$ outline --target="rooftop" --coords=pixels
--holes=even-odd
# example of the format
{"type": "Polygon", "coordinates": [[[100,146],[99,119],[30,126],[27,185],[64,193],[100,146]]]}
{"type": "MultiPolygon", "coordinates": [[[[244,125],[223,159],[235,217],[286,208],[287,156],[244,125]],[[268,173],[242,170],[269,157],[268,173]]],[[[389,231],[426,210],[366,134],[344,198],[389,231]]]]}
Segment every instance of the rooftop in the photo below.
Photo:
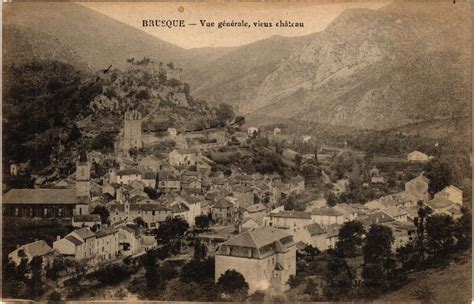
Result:
{"type": "Polygon", "coordinates": [[[39,240],[34,242],[20,246],[20,248],[27,252],[34,257],[44,256],[45,255],[53,252],[53,248],[52,248],[43,240],[39,240]]]}
{"type": "Polygon", "coordinates": [[[13,189],[3,195],[2,200],[3,204],[69,204],[77,204],[77,200],[76,195],[74,189],[13,189]]]}
{"type": "Polygon", "coordinates": [[[321,208],[317,208],[312,210],[311,214],[313,215],[332,216],[343,216],[343,213],[336,210],[332,208],[327,207],[323,207],[321,208]]]}
{"type": "Polygon", "coordinates": [[[272,217],[289,218],[310,219],[311,219],[311,215],[309,212],[295,211],[280,211],[277,213],[271,213],[268,215],[272,217]]]}
{"type": "Polygon", "coordinates": [[[84,240],[88,238],[94,237],[96,235],[86,227],[79,229],[72,231],[78,235],[78,236],[84,240]]]}
{"type": "Polygon", "coordinates": [[[118,232],[118,230],[116,228],[112,227],[106,227],[97,232],[96,235],[97,238],[104,237],[118,232]]]}
{"type": "MultiPolygon", "coordinates": [[[[241,247],[254,248],[261,248],[265,246],[273,243],[276,241],[280,241],[287,238],[292,236],[279,229],[271,227],[259,227],[247,231],[223,243],[224,245],[241,247]]],[[[294,242],[291,240],[292,244],[294,242]]]]}
{"type": "Polygon", "coordinates": [[[246,210],[246,211],[250,213],[263,211],[267,209],[267,208],[264,204],[260,203],[256,204],[254,204],[247,207],[246,210]]]}
{"type": "Polygon", "coordinates": [[[73,217],[73,221],[76,222],[100,222],[101,220],[100,215],[96,214],[91,214],[89,215],[74,215],[73,217]]]}
{"type": "Polygon", "coordinates": [[[308,225],[304,227],[310,234],[311,236],[325,234],[326,232],[326,230],[321,227],[318,223],[315,223],[308,225]]]}

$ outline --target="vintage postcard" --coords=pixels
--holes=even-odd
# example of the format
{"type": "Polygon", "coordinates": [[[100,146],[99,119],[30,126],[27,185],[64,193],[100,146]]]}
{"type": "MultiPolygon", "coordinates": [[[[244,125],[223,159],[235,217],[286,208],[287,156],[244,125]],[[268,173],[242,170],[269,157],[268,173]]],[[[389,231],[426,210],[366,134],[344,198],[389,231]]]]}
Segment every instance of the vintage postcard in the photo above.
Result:
{"type": "Polygon", "coordinates": [[[472,175],[472,4],[463,0],[445,1],[199,2],[4,2],[2,26],[2,299],[45,302],[93,301],[230,302],[375,302],[470,303],[472,298],[471,225],[472,175]]]}

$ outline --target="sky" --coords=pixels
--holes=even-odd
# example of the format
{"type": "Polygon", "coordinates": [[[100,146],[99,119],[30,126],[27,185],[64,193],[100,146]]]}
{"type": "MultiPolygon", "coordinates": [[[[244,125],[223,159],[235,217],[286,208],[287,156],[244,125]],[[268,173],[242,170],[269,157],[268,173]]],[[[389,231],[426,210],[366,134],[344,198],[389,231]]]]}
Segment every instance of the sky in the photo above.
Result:
{"type": "Polygon", "coordinates": [[[186,49],[204,47],[227,47],[243,45],[275,35],[288,36],[301,36],[321,31],[344,10],[350,8],[366,8],[375,10],[388,4],[388,2],[377,1],[375,2],[335,2],[331,4],[301,3],[221,3],[191,3],[177,2],[173,3],[141,2],[83,2],[79,4],[146,32],[158,38],[186,49]],[[184,20],[185,28],[151,27],[143,27],[141,22],[145,19],[184,20]],[[202,27],[200,20],[218,23],[224,21],[247,21],[251,27],[222,28],[212,27],[202,27]],[[283,28],[274,26],[279,20],[293,22],[304,23],[304,28],[289,27],[283,28]],[[255,27],[252,23],[259,22],[273,22],[273,28],[255,27]]]}

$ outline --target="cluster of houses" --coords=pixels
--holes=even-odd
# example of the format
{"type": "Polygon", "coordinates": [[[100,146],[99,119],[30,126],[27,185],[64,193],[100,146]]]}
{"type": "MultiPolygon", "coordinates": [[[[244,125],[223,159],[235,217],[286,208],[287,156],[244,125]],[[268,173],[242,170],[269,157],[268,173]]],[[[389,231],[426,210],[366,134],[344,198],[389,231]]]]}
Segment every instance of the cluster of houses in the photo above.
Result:
{"type": "Polygon", "coordinates": [[[418,209],[418,202],[422,201],[433,210],[433,214],[446,214],[456,218],[460,217],[463,199],[461,190],[454,186],[449,186],[437,193],[431,199],[428,192],[429,180],[421,175],[405,183],[405,191],[390,195],[362,204],[339,204],[333,207],[324,207],[316,208],[309,212],[293,211],[285,211],[282,207],[271,210],[265,210],[261,204],[254,205],[245,213],[249,216],[242,224],[242,233],[227,240],[221,239],[221,245],[217,247],[216,258],[216,280],[226,269],[234,269],[243,274],[250,287],[253,291],[270,287],[279,292],[290,288],[286,283],[289,276],[294,275],[296,262],[295,251],[310,245],[322,251],[335,247],[338,237],[340,227],[346,222],[354,220],[360,221],[367,230],[373,224],[386,225],[392,229],[394,238],[393,251],[402,246],[414,238],[416,231],[414,222],[418,209]]]}
{"type": "MultiPolygon", "coordinates": [[[[305,192],[305,180],[299,176],[284,180],[277,174],[246,174],[236,171],[226,175],[222,172],[213,170],[214,162],[204,154],[257,135],[258,128],[249,128],[247,133],[231,135],[223,129],[194,131],[178,131],[174,129],[158,130],[143,127],[140,112],[126,112],[123,128],[119,134],[114,155],[103,155],[98,151],[81,152],[77,163],[74,181],[59,181],[54,188],[12,189],[3,196],[3,214],[8,216],[70,219],[75,230],[58,238],[51,246],[42,240],[20,246],[8,256],[18,264],[25,255],[30,259],[39,255],[50,261],[55,254],[96,265],[126,256],[141,254],[157,245],[154,237],[146,234],[147,230],[156,228],[169,218],[181,217],[193,228],[197,216],[205,215],[219,227],[232,227],[225,233],[207,233],[199,236],[215,249],[216,265],[216,279],[228,269],[234,269],[243,274],[251,290],[274,288],[279,291],[287,289],[288,278],[296,273],[296,249],[308,244],[322,251],[335,247],[340,227],[347,221],[358,220],[367,228],[373,224],[382,224],[393,228],[395,239],[394,249],[407,243],[415,232],[414,219],[417,215],[417,203],[422,200],[435,212],[459,217],[462,204],[462,191],[451,185],[430,198],[428,191],[429,180],[421,175],[407,182],[404,191],[386,196],[363,204],[339,204],[333,207],[324,206],[305,212],[284,210],[280,203],[283,198],[305,192]],[[172,139],[178,147],[160,157],[144,153],[131,154],[130,150],[141,150],[150,145],[158,144],[172,139]],[[108,223],[103,223],[99,214],[91,214],[95,206],[105,207],[109,212],[108,223]],[[98,178],[91,178],[97,167],[106,168],[106,172],[98,178]]],[[[373,184],[381,176],[374,170],[370,173],[373,184]]],[[[273,136],[280,136],[282,130],[275,128],[273,136]]]]}

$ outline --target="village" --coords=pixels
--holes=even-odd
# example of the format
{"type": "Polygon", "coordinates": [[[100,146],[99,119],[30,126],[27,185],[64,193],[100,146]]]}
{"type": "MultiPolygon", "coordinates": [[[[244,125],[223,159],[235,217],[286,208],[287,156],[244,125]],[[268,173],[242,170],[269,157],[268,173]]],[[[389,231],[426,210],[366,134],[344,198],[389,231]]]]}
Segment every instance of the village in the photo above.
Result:
{"type": "MultiPolygon", "coordinates": [[[[367,232],[374,224],[389,227],[393,235],[391,246],[393,252],[414,240],[421,205],[429,207],[433,214],[447,215],[455,220],[462,217],[463,193],[456,185],[447,185],[432,196],[429,192],[430,181],[420,168],[434,158],[416,150],[403,159],[398,159],[397,170],[389,166],[383,171],[373,163],[362,163],[365,153],[349,149],[346,143],[339,147],[317,146],[309,135],[296,139],[276,127],[268,131],[229,122],[226,126],[197,130],[157,129],[143,123],[141,113],[135,109],[125,112],[120,130],[109,132],[115,139],[113,152],[108,153],[92,150],[77,150],[75,174],[51,183],[37,184],[34,189],[12,189],[3,195],[3,216],[12,218],[60,220],[61,225],[72,227],[70,231],[61,235],[49,235],[52,242],[37,240],[31,243],[19,243],[7,256],[16,266],[41,258],[44,271],[56,267],[55,261],[59,258],[95,271],[108,265],[133,261],[164,246],[174,223],[184,229],[180,238],[194,244],[194,251],[204,246],[205,252],[215,260],[214,277],[215,283],[230,270],[240,273],[248,285],[249,295],[261,290],[278,295],[290,289],[290,281],[297,276],[297,255],[311,248],[323,252],[334,250],[339,239],[339,232],[345,223],[359,222],[367,232]],[[288,170],[282,174],[256,166],[254,172],[230,164],[262,150],[278,160],[288,170]],[[365,201],[351,201],[343,196],[360,188],[368,194],[365,201]],[[295,146],[309,146],[312,153],[300,153],[291,148],[295,146]],[[150,148],[162,145],[169,147],[157,153],[150,152],[150,148]],[[355,174],[354,165],[360,173],[350,180],[347,174],[355,174]],[[343,161],[355,164],[341,168],[343,161]]],[[[178,248],[168,259],[190,260],[194,258],[192,246],[181,246],[181,239],[178,248]]],[[[83,138],[95,138],[100,131],[84,123],[80,128],[83,138]]],[[[20,164],[11,164],[10,176],[22,175],[20,164]]],[[[71,277],[71,273],[61,268],[60,276],[71,277]]]]}

